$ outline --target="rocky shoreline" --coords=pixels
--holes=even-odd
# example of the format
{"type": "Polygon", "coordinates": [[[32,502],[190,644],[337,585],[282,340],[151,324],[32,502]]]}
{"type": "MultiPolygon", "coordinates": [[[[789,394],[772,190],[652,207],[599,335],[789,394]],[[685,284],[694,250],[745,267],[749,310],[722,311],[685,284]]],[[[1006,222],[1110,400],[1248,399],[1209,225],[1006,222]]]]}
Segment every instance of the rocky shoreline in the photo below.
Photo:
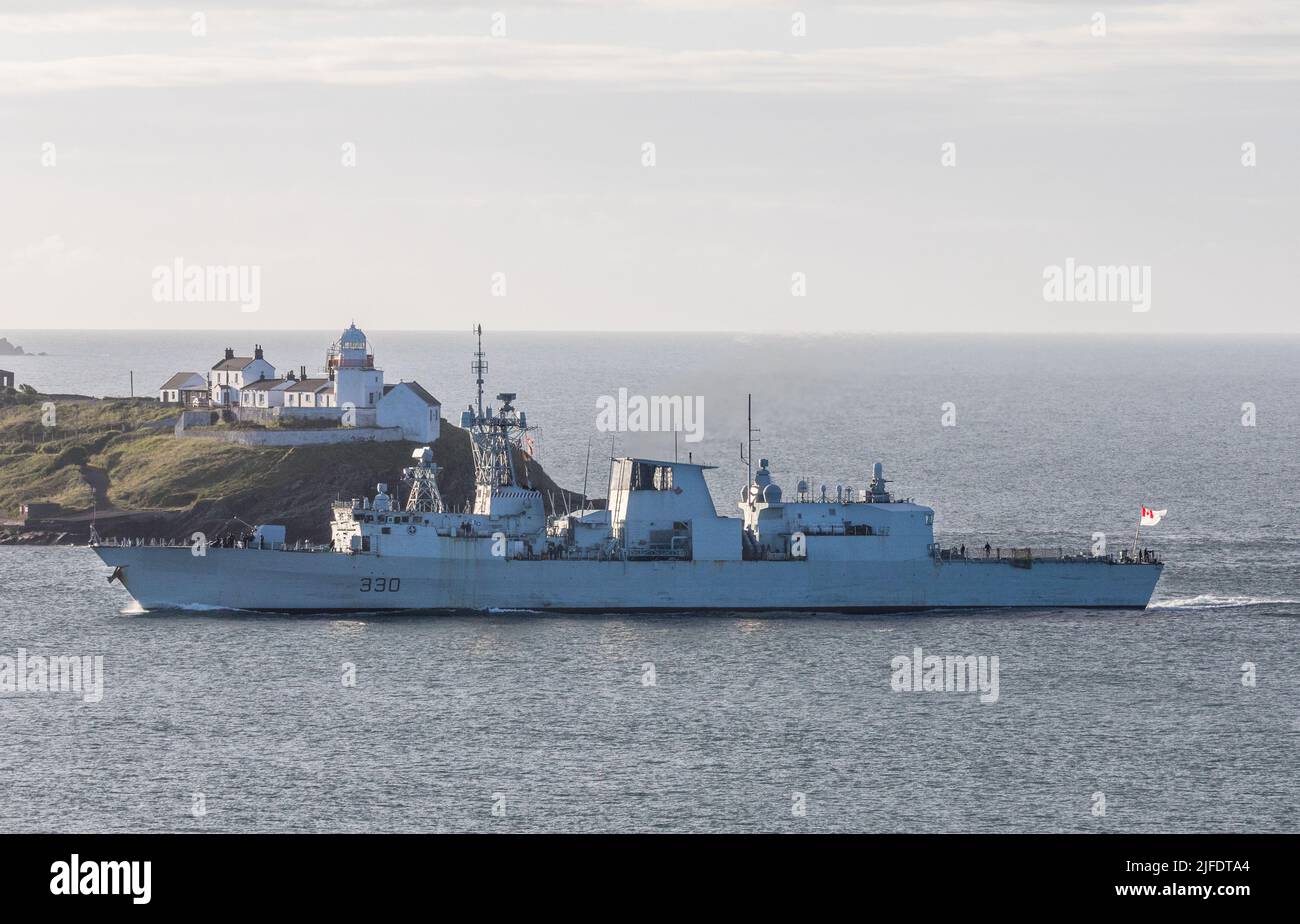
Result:
{"type": "Polygon", "coordinates": [[[78,539],[66,531],[54,532],[42,530],[27,530],[7,528],[0,528],[0,546],[13,545],[47,546],[54,545],[74,545],[85,544],[85,540],[78,539]]]}

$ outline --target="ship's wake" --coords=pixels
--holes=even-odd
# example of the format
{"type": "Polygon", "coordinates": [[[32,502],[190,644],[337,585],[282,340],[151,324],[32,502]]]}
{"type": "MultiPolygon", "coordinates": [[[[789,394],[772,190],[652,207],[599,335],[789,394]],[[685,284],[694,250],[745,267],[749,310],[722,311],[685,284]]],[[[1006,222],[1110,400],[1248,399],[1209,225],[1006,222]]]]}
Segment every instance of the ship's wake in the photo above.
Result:
{"type": "Polygon", "coordinates": [[[1196,595],[1153,601],[1148,605],[1148,609],[1217,609],[1272,605],[1300,605],[1300,600],[1288,598],[1243,596],[1239,595],[1227,596],[1211,594],[1196,595]]]}
{"type": "Polygon", "coordinates": [[[120,615],[127,616],[145,616],[164,615],[170,613],[254,613],[255,611],[226,606],[193,603],[185,604],[166,604],[147,609],[141,606],[138,602],[132,601],[132,603],[119,611],[120,615]]]}

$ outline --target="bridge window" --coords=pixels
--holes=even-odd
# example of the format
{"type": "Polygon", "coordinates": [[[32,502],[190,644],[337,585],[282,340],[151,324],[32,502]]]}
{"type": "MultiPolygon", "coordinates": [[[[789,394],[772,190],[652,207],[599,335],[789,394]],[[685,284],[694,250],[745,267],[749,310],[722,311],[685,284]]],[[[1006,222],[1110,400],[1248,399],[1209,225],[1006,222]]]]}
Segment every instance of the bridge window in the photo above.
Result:
{"type": "Polygon", "coordinates": [[[647,463],[638,462],[633,464],[631,478],[630,490],[635,491],[651,490],[664,491],[673,490],[672,466],[663,466],[647,463]]]}

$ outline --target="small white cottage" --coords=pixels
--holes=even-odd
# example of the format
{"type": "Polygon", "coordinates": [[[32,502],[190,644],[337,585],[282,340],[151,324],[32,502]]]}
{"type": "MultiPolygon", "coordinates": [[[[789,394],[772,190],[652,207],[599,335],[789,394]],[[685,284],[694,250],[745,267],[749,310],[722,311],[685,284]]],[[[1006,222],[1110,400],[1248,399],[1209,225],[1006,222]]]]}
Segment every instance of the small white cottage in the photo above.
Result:
{"type": "Polygon", "coordinates": [[[440,402],[425,389],[416,382],[402,382],[397,384],[383,386],[383,394],[377,405],[376,423],[380,427],[401,427],[405,439],[421,443],[431,444],[437,440],[440,432],[440,402]]]}
{"type": "Polygon", "coordinates": [[[263,408],[283,407],[285,403],[285,392],[298,382],[293,378],[285,379],[273,378],[259,380],[245,385],[240,391],[240,407],[263,408]]]}
{"type": "Polygon", "coordinates": [[[208,384],[206,378],[196,372],[178,372],[160,387],[159,396],[160,403],[188,406],[192,406],[198,403],[206,403],[208,396],[208,384]]]}
{"type": "Polygon", "coordinates": [[[325,378],[304,378],[290,384],[284,391],[284,406],[288,408],[328,408],[336,406],[336,398],[333,381],[325,378]]]}

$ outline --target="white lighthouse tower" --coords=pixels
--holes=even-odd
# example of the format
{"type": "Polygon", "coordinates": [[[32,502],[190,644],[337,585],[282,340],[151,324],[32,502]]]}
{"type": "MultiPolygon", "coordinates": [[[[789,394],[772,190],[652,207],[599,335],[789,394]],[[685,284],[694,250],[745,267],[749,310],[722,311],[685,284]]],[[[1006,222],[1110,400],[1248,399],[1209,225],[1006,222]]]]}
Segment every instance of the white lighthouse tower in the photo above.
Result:
{"type": "Polygon", "coordinates": [[[364,333],[353,323],[330,349],[327,358],[327,372],[334,381],[337,406],[345,411],[350,406],[356,409],[374,409],[383,396],[383,372],[374,368],[374,358],[364,333]]]}

